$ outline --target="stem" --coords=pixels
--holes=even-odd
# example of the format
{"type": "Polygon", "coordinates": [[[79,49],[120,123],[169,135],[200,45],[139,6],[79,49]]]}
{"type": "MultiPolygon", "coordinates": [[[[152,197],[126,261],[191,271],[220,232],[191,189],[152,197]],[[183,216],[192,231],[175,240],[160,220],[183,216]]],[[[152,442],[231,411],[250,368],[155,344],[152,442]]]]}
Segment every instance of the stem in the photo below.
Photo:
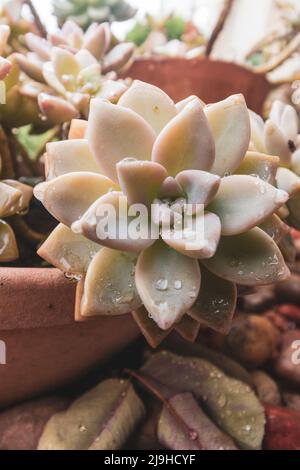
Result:
{"type": "Polygon", "coordinates": [[[34,18],[35,23],[42,37],[45,38],[47,37],[47,32],[44,26],[36,9],[33,3],[32,4],[32,0],[25,0],[25,4],[27,4],[34,18]]]}
{"type": "Polygon", "coordinates": [[[9,145],[8,138],[2,126],[0,126],[0,155],[2,162],[2,170],[1,175],[2,179],[14,179],[15,177],[15,169],[14,165],[13,156],[9,145]]]}
{"type": "Polygon", "coordinates": [[[44,241],[47,235],[37,232],[30,228],[22,216],[18,215],[11,217],[11,224],[18,236],[23,238],[23,239],[29,243],[34,245],[34,246],[44,241]]]}
{"type": "Polygon", "coordinates": [[[233,5],[234,0],[224,0],[224,2],[223,7],[215,27],[207,44],[206,51],[206,56],[209,57],[212,51],[214,45],[225,24],[225,23],[233,5]]]}
{"type": "Polygon", "coordinates": [[[195,431],[190,428],[189,427],[178,413],[174,407],[170,402],[163,394],[155,385],[153,379],[128,369],[125,369],[125,372],[129,375],[134,378],[147,390],[164,405],[169,412],[183,429],[187,432],[189,438],[195,431]]]}
{"type": "Polygon", "coordinates": [[[260,74],[265,74],[271,72],[288,59],[300,46],[300,31],[283,50],[276,57],[271,59],[270,61],[263,65],[258,67],[254,68],[254,72],[260,74]]]}

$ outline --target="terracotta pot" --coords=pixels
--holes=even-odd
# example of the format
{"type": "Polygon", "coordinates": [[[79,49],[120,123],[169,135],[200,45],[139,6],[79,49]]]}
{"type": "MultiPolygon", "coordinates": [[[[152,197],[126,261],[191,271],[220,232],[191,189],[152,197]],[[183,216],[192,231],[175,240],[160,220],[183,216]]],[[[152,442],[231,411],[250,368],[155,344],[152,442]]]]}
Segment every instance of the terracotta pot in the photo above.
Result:
{"type": "Polygon", "coordinates": [[[57,388],[85,374],[90,368],[106,360],[113,354],[125,347],[139,335],[138,328],[130,315],[121,317],[100,317],[92,321],[81,323],[74,322],[75,283],[67,280],[61,272],[55,269],[7,268],[0,268],[0,340],[6,345],[6,365],[0,364],[0,407],[4,406],[57,388]]]}
{"type": "Polygon", "coordinates": [[[197,95],[207,103],[219,101],[235,93],[243,93],[246,99],[249,108],[258,113],[262,112],[264,102],[271,88],[270,84],[264,76],[256,74],[249,70],[238,65],[226,62],[214,61],[205,58],[189,60],[181,58],[155,58],[151,59],[139,59],[135,60],[131,67],[127,72],[126,75],[132,78],[148,82],[157,86],[164,90],[175,101],[179,101],[190,95],[197,95]]]}

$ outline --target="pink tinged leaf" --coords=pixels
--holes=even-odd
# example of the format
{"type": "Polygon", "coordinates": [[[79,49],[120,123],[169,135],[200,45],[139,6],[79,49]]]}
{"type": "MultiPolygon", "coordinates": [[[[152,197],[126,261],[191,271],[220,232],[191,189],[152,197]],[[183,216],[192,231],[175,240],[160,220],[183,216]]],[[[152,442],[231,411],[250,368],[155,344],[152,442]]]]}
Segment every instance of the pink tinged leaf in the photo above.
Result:
{"type": "Polygon", "coordinates": [[[0,262],[3,263],[11,262],[17,260],[19,257],[19,252],[15,235],[11,227],[7,223],[0,219],[0,262]]]}
{"type": "Polygon", "coordinates": [[[279,157],[267,155],[263,153],[253,152],[248,151],[246,155],[241,164],[236,171],[236,174],[241,175],[247,175],[256,176],[266,182],[270,184],[275,186],[276,177],[276,173],[279,166],[280,161],[279,157]]]}
{"type": "Polygon", "coordinates": [[[66,75],[75,77],[79,74],[80,70],[80,65],[77,59],[72,53],[65,49],[54,47],[51,53],[51,58],[53,66],[54,71],[57,77],[61,79],[66,75]]]}
{"type": "Polygon", "coordinates": [[[46,147],[47,151],[45,161],[45,166],[46,176],[48,181],[61,175],[73,172],[89,172],[100,173],[100,169],[94,159],[88,145],[87,140],[81,139],[74,139],[76,140],[71,140],[48,143],[46,147]]]}
{"type": "Polygon", "coordinates": [[[174,118],[166,125],[157,138],[153,148],[152,159],[165,167],[171,176],[175,176],[182,171],[191,169],[208,171],[213,166],[215,151],[213,137],[201,105],[196,99],[190,103],[174,118]]]}
{"type": "Polygon", "coordinates": [[[178,334],[187,341],[191,342],[195,342],[198,336],[200,328],[200,325],[198,321],[194,319],[187,315],[184,315],[181,321],[175,325],[175,329],[178,334]]]}
{"type": "Polygon", "coordinates": [[[154,162],[129,159],[125,159],[117,164],[117,171],[119,183],[123,192],[127,197],[129,205],[136,204],[143,204],[147,206],[151,205],[154,200],[157,196],[160,188],[163,182],[167,177],[167,172],[164,167],[159,164],[154,162]]]}
{"type": "Polygon", "coordinates": [[[105,74],[113,70],[117,72],[119,71],[128,63],[132,56],[134,51],[134,45],[131,43],[120,43],[108,52],[105,57],[103,61],[103,73],[105,74]]]}
{"type": "Polygon", "coordinates": [[[264,128],[265,124],[264,121],[261,116],[257,114],[250,110],[247,111],[249,111],[251,130],[251,143],[255,150],[256,151],[262,153],[266,153],[266,151],[264,139],[264,128]]]}
{"type": "Polygon", "coordinates": [[[192,318],[204,325],[222,334],[227,334],[230,329],[233,316],[235,311],[237,299],[237,290],[236,285],[232,283],[214,275],[203,266],[201,266],[202,279],[200,291],[197,300],[191,308],[188,313],[192,318]]]}
{"type": "Polygon", "coordinates": [[[45,83],[45,79],[43,73],[43,65],[36,62],[32,61],[29,57],[19,53],[18,53],[14,56],[21,70],[30,78],[36,81],[43,83],[45,83]]]}
{"type": "Polygon", "coordinates": [[[162,199],[167,198],[171,198],[171,199],[175,198],[179,198],[184,196],[184,194],[183,190],[176,179],[172,177],[168,176],[164,181],[160,188],[158,196],[162,199]]]}
{"type": "Polygon", "coordinates": [[[102,248],[94,257],[89,266],[85,277],[83,295],[81,300],[80,311],[82,317],[88,317],[100,315],[120,315],[128,313],[141,307],[142,303],[137,291],[134,278],[137,255],[106,248],[102,248]]]}
{"type": "Polygon", "coordinates": [[[283,103],[279,101],[275,101],[273,104],[270,115],[270,119],[273,123],[279,127],[281,131],[287,139],[295,143],[298,135],[299,125],[299,119],[296,110],[290,105],[283,103]]]}
{"type": "Polygon", "coordinates": [[[157,241],[154,245],[143,252],[140,256],[137,263],[135,277],[137,289],[142,300],[147,310],[153,319],[161,329],[167,330],[181,319],[186,312],[194,303],[199,291],[200,287],[201,278],[199,266],[196,260],[186,257],[171,249],[161,241],[157,241]]]}
{"type": "Polygon", "coordinates": [[[3,80],[10,72],[12,68],[12,65],[10,61],[2,57],[0,57],[0,80],[3,80]]]}
{"type": "Polygon", "coordinates": [[[153,244],[159,236],[158,231],[153,228],[148,219],[148,212],[146,207],[139,205],[135,210],[134,206],[129,207],[126,196],[117,191],[110,191],[95,201],[81,218],[72,225],[72,230],[83,235],[89,239],[109,248],[135,253],[139,253],[153,244]]]}
{"type": "Polygon", "coordinates": [[[285,236],[289,234],[290,230],[289,226],[282,221],[278,215],[274,214],[259,225],[259,229],[260,228],[264,231],[273,239],[276,244],[279,244],[285,236]]]}
{"type": "Polygon", "coordinates": [[[158,427],[158,436],[159,440],[166,449],[176,450],[238,450],[232,439],[228,435],[223,432],[207,417],[198,404],[191,393],[184,393],[173,396],[169,401],[170,408],[164,407],[159,420],[158,427]]]}
{"type": "Polygon", "coordinates": [[[88,50],[84,49],[80,49],[75,55],[75,57],[79,64],[81,72],[83,69],[93,66],[98,66],[99,75],[101,72],[101,67],[99,63],[95,58],[88,50]]]}
{"type": "Polygon", "coordinates": [[[161,236],[165,243],[175,250],[190,258],[199,259],[207,259],[213,257],[217,249],[221,234],[221,224],[219,219],[214,213],[202,213],[202,212],[195,215],[193,219],[193,226],[185,228],[180,227],[179,229],[175,228],[171,229],[162,227],[161,236]]]}
{"type": "Polygon", "coordinates": [[[180,173],[176,176],[176,180],[182,188],[186,195],[188,204],[196,204],[207,205],[215,196],[219,188],[221,180],[218,176],[202,171],[196,170],[187,170],[180,173]]]}
{"type": "Polygon", "coordinates": [[[217,276],[237,284],[246,285],[265,285],[284,280],[289,277],[290,273],[285,263],[282,255],[278,247],[272,239],[262,230],[258,228],[254,228],[248,232],[230,237],[222,237],[215,255],[212,259],[202,261],[208,269],[217,276]]]}
{"type": "Polygon", "coordinates": [[[133,110],[149,123],[158,135],[166,125],[166,124],[178,114],[174,103],[165,92],[153,85],[136,80],[121,98],[118,104],[125,107],[133,110]]]}
{"type": "Polygon", "coordinates": [[[205,107],[204,111],[210,125],[216,146],[216,150],[215,161],[213,166],[211,172],[220,176],[230,173],[235,171],[242,161],[249,146],[250,138],[250,120],[248,110],[243,95],[233,95],[225,100],[205,107]]]}
{"type": "Polygon", "coordinates": [[[291,161],[292,152],[289,146],[288,140],[283,134],[276,124],[269,120],[265,123],[265,132],[264,136],[265,140],[265,146],[268,153],[279,157],[282,164],[289,165],[291,161]]]}
{"type": "Polygon", "coordinates": [[[265,416],[263,408],[256,396],[249,386],[224,374],[221,370],[206,360],[192,357],[183,357],[163,351],[153,355],[141,369],[142,373],[163,386],[173,389],[173,393],[191,392],[195,398],[204,402],[206,410],[215,423],[243,449],[260,449],[264,435],[265,416]]]}
{"type": "Polygon", "coordinates": [[[75,400],[66,411],[54,414],[47,423],[38,444],[38,450],[117,450],[122,448],[145,414],[145,410],[143,404],[135,392],[130,382],[116,379],[108,379],[75,400]]]}
{"type": "Polygon", "coordinates": [[[159,328],[145,308],[143,306],[138,309],[133,311],[132,315],[134,319],[137,323],[141,331],[148,343],[152,348],[157,348],[162,342],[170,333],[170,329],[165,331],[159,328]]]}
{"type": "Polygon", "coordinates": [[[49,263],[67,274],[85,274],[93,258],[97,254],[101,247],[97,244],[89,240],[78,234],[73,233],[69,228],[62,224],[59,224],[52,232],[47,239],[38,250],[38,255],[49,263]]]}
{"type": "Polygon", "coordinates": [[[50,59],[51,47],[50,43],[46,40],[35,34],[31,33],[27,33],[25,36],[25,41],[27,46],[31,51],[36,53],[43,61],[47,61],[50,59]]]}
{"type": "Polygon", "coordinates": [[[234,175],[223,178],[218,192],[208,209],[218,215],[221,221],[222,229],[222,235],[234,235],[245,232],[262,222],[283,205],[288,199],[288,194],[284,191],[278,190],[271,185],[256,177],[245,175],[234,175]]]}
{"type": "Polygon", "coordinates": [[[121,96],[126,92],[127,88],[126,82],[111,80],[106,80],[102,82],[100,90],[97,92],[96,97],[105,100],[107,100],[114,104],[117,104],[121,96]]]}
{"type": "Polygon", "coordinates": [[[107,44],[106,43],[106,27],[100,24],[92,30],[88,31],[85,35],[83,40],[82,47],[88,50],[98,61],[101,60],[105,52],[107,44]]]}
{"type": "Polygon", "coordinates": [[[176,103],[176,109],[179,114],[189,103],[190,103],[195,100],[198,100],[200,104],[201,104],[203,108],[206,106],[204,102],[199,98],[195,95],[192,95],[176,103]]]}
{"type": "Polygon", "coordinates": [[[152,128],[137,114],[134,111],[96,99],[92,99],[90,109],[90,114],[87,131],[87,137],[92,151],[96,160],[105,174],[115,181],[117,181],[117,177],[116,164],[125,158],[135,158],[141,160],[150,160],[152,149],[155,139],[155,134],[152,128]]]}
{"type": "Polygon", "coordinates": [[[291,198],[299,198],[300,196],[300,177],[290,170],[286,168],[279,168],[276,175],[276,184],[278,188],[287,192],[291,198]]]}
{"type": "Polygon", "coordinates": [[[36,186],[34,190],[35,197],[42,202],[45,207],[57,220],[70,227],[73,223],[81,218],[87,210],[97,199],[111,190],[116,188],[115,184],[110,180],[107,177],[88,172],[79,172],[62,175],[48,182],[42,183],[36,186]]]}
{"type": "Polygon", "coordinates": [[[38,103],[40,108],[42,112],[52,124],[59,124],[70,121],[75,118],[79,118],[79,113],[77,109],[73,105],[67,101],[61,98],[54,96],[49,95],[45,93],[40,93],[38,99],[38,103]]]}

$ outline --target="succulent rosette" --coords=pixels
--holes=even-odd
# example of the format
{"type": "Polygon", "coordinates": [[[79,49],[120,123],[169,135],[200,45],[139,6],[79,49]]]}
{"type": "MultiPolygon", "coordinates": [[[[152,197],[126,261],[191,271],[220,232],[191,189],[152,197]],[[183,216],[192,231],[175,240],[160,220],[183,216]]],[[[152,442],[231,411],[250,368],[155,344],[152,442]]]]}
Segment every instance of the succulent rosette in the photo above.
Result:
{"type": "Polygon", "coordinates": [[[272,106],[269,118],[266,122],[259,116],[252,112],[250,114],[252,131],[251,142],[251,147],[260,152],[278,156],[280,160],[276,175],[276,184],[278,188],[285,191],[290,195],[286,205],[286,211],[283,212],[284,217],[290,225],[299,230],[300,228],[300,147],[299,124],[299,117],[295,109],[290,105],[285,104],[279,101],[275,101],[272,106]]]}
{"type": "MultiPolygon", "coordinates": [[[[228,331],[236,303],[236,285],[263,285],[285,279],[290,274],[277,243],[286,232],[286,227],[275,213],[288,199],[288,194],[272,185],[280,159],[266,155],[257,161],[255,152],[247,153],[250,139],[250,122],[248,110],[242,95],[234,95],[223,101],[206,106],[199,98],[192,96],[176,104],[161,90],[137,80],[122,96],[117,105],[101,99],[92,99],[87,127],[81,126],[76,139],[48,144],[46,162],[47,181],[35,187],[35,195],[60,223],[39,250],[40,255],[67,274],[80,277],[77,294],[76,318],[81,321],[97,315],[119,315],[131,312],[150,343],[155,347],[174,327],[186,338],[195,339],[201,323],[223,332],[228,331]],[[179,230],[176,217],[183,207],[189,207],[192,223],[186,228],[179,230]],[[114,209],[117,216],[115,225],[109,217],[105,227],[99,216],[106,207],[114,209]],[[146,217],[137,217],[136,206],[148,209],[146,217]],[[135,224],[137,229],[134,233],[129,230],[135,224]],[[126,218],[120,215],[125,206],[126,218]]],[[[78,122],[73,125],[72,136],[76,134],[78,122]]]]}
{"type": "Polygon", "coordinates": [[[95,22],[103,23],[101,22],[124,21],[130,19],[135,15],[137,10],[123,0],[53,0],[54,12],[60,22],[63,23],[68,19],[69,19],[75,22],[81,27],[85,29],[91,24],[95,22]]]}
{"type": "Polygon", "coordinates": [[[117,77],[128,63],[134,51],[133,43],[123,43],[112,45],[112,35],[108,24],[92,24],[85,34],[74,22],[69,21],[59,30],[54,34],[49,35],[48,39],[44,39],[32,33],[28,33],[25,38],[29,51],[27,55],[21,54],[16,54],[16,59],[20,67],[26,75],[32,79],[34,83],[39,83],[38,94],[39,104],[42,111],[48,119],[56,124],[81,116],[87,117],[91,97],[97,97],[116,102],[127,87],[127,83],[122,80],[116,81],[117,77]]]}

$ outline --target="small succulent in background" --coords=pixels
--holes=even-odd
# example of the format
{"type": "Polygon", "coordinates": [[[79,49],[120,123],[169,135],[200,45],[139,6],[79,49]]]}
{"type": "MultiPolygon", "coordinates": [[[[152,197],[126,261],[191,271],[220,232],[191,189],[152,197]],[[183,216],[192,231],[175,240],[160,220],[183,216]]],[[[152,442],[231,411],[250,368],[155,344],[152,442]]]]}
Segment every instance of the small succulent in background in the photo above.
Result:
{"type": "Polygon", "coordinates": [[[57,124],[68,121],[81,115],[88,117],[89,104],[91,97],[98,97],[115,102],[127,88],[126,81],[116,80],[118,75],[128,64],[134,51],[134,47],[132,43],[113,44],[111,32],[108,24],[92,24],[85,34],[82,29],[73,22],[67,21],[63,27],[54,34],[49,35],[48,40],[42,39],[38,36],[30,33],[25,36],[25,41],[30,51],[27,55],[16,54],[16,59],[20,67],[28,77],[39,84],[40,89],[38,95],[39,103],[42,111],[50,122],[57,124]]]}
{"type": "Polygon", "coordinates": [[[137,10],[123,0],[53,0],[54,13],[62,25],[68,18],[78,24],[81,28],[85,29],[95,22],[99,23],[117,21],[125,21],[131,18],[135,15],[137,10]]]}
{"type": "Polygon", "coordinates": [[[278,188],[288,192],[289,196],[284,217],[290,225],[297,229],[300,229],[300,146],[299,123],[299,117],[295,109],[291,106],[278,101],[274,101],[269,118],[264,124],[263,119],[251,111],[250,114],[252,131],[251,142],[251,147],[259,152],[271,155],[277,155],[280,159],[280,166],[276,173],[276,184],[278,188]]]}
{"type": "MultiPolygon", "coordinates": [[[[176,104],[160,89],[142,82],[135,82],[122,96],[117,105],[98,99],[92,100],[89,121],[85,126],[78,120],[71,128],[71,135],[82,138],[48,144],[46,159],[46,182],[36,187],[35,194],[45,207],[60,223],[39,251],[39,255],[68,274],[81,279],[78,286],[76,314],[77,320],[84,320],[96,315],[121,315],[131,311],[149,342],[155,347],[174,327],[186,338],[195,339],[201,322],[221,332],[228,331],[236,303],[236,284],[251,285],[266,284],[285,279],[289,273],[277,244],[286,233],[286,227],[275,214],[288,200],[288,193],[273,186],[279,159],[265,155],[257,160],[255,154],[247,152],[250,139],[250,118],[244,99],[241,95],[232,96],[221,102],[207,106],[198,98],[193,96],[176,104]],[[140,228],[142,235],[136,238],[131,236],[127,227],[122,237],[116,237],[97,225],[97,214],[108,204],[118,211],[122,205],[142,204],[144,208],[156,207],[149,218],[140,228]],[[176,214],[187,205],[192,206],[193,224],[189,230],[177,231],[176,214]],[[203,222],[203,239],[199,243],[194,223],[203,222]],[[164,229],[166,220],[171,221],[171,230],[164,229]],[[150,227],[156,227],[155,235],[149,232],[150,227]],[[206,211],[197,211],[200,204],[206,211]],[[192,249],[186,247],[193,242],[192,249]]],[[[123,227],[124,219],[119,218],[116,225],[123,227]]],[[[129,215],[126,223],[133,220],[129,215]]]]}

